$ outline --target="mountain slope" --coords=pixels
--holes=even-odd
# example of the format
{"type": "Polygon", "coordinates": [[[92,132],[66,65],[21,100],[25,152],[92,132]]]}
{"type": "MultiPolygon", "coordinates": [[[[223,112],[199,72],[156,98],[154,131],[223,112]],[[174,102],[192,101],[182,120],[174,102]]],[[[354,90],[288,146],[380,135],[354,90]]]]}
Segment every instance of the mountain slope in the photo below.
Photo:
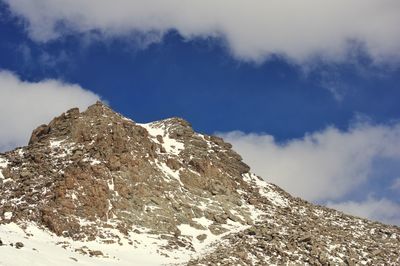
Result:
{"type": "Polygon", "coordinates": [[[399,264],[400,231],[398,227],[385,225],[350,216],[294,198],[277,187],[254,175],[228,143],[217,137],[195,133],[189,123],[177,117],[147,124],[138,124],[116,113],[99,101],[82,113],[77,109],[72,109],[34,130],[28,146],[0,155],[0,239],[5,243],[11,258],[0,257],[0,265],[24,265],[18,253],[29,257],[30,264],[42,265],[47,258],[49,263],[68,264],[77,260],[77,264],[92,265],[130,265],[134,263],[146,265],[158,265],[166,263],[182,263],[211,265],[222,264],[257,265],[290,263],[305,264],[399,264]],[[25,246],[17,250],[8,244],[23,242],[25,246]]]}

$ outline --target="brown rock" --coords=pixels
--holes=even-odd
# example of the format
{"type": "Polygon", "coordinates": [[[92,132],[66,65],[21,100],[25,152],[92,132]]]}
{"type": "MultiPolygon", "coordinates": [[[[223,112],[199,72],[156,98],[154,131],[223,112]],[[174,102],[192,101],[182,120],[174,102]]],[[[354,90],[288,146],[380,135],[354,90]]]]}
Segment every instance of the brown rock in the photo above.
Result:
{"type": "Polygon", "coordinates": [[[37,128],[32,132],[31,137],[29,141],[29,145],[33,144],[37,142],[50,132],[50,127],[44,124],[37,128]]]}
{"type": "Polygon", "coordinates": [[[207,237],[207,235],[205,234],[200,234],[202,235],[198,235],[196,238],[200,241],[204,241],[207,237]]]}
{"type": "Polygon", "coordinates": [[[103,253],[101,251],[97,250],[90,250],[89,253],[90,256],[94,256],[98,257],[99,256],[103,256],[103,253]]]}
{"type": "Polygon", "coordinates": [[[310,242],[312,240],[312,236],[308,234],[306,235],[305,235],[299,238],[298,241],[299,242],[310,242]]]}

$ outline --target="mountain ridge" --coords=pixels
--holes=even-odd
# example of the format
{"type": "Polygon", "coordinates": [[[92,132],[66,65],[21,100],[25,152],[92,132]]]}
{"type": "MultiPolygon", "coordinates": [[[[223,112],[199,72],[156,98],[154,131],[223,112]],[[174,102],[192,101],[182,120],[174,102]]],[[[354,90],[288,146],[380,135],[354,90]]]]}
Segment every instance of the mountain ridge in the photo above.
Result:
{"type": "Polygon", "coordinates": [[[135,250],[156,257],[145,262],[149,265],[157,265],[169,263],[183,263],[191,265],[261,265],[290,263],[320,265],[338,264],[349,265],[359,264],[394,265],[400,263],[400,229],[395,226],[390,226],[347,215],[321,206],[316,206],[290,195],[275,185],[267,183],[252,173],[239,154],[232,150],[232,145],[217,137],[196,133],[188,122],[180,118],[171,118],[146,124],[139,124],[115,112],[100,101],[83,112],[73,108],[34,130],[27,146],[0,155],[0,239],[5,238],[5,232],[12,234],[19,230],[10,225],[17,225],[25,230],[25,236],[33,240],[36,234],[44,233],[62,240],[52,244],[67,251],[68,255],[82,262],[90,258],[87,263],[113,263],[124,265],[140,260],[139,255],[125,256],[135,250]]]}

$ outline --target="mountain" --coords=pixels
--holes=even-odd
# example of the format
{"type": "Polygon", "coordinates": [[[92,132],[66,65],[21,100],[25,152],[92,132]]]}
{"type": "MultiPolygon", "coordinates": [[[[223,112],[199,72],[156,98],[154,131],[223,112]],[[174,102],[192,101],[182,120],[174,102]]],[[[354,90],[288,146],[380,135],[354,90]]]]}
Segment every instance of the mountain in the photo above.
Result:
{"type": "Polygon", "coordinates": [[[118,114],[99,101],[83,112],[74,108],[53,119],[48,125],[42,125],[33,131],[28,145],[0,155],[0,265],[159,265],[168,264],[191,265],[269,265],[273,264],[350,265],[400,265],[400,228],[351,216],[293,197],[278,187],[253,174],[229,143],[218,137],[196,133],[188,122],[179,118],[172,118],[147,124],[139,124],[118,114]]]}

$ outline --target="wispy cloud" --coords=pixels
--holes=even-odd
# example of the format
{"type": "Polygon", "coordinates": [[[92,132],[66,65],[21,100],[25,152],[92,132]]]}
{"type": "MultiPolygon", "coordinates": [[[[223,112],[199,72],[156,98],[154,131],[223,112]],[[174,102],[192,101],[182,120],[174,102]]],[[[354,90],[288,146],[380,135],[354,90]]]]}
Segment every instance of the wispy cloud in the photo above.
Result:
{"type": "Polygon", "coordinates": [[[397,203],[385,198],[378,199],[371,197],[363,201],[348,201],[336,203],[330,202],[327,203],[327,206],[356,216],[362,217],[366,217],[373,220],[377,220],[386,223],[391,224],[400,225],[400,204],[397,203]]]}
{"type": "MultiPolygon", "coordinates": [[[[232,54],[239,59],[257,61],[262,61],[273,54],[278,54],[298,62],[303,62],[317,55],[331,61],[339,61],[345,59],[355,43],[361,43],[375,61],[398,61],[400,57],[400,34],[398,25],[400,25],[400,3],[396,0],[331,0],[327,1],[313,0],[292,1],[288,0],[256,0],[251,2],[238,0],[212,0],[194,1],[175,0],[163,1],[119,0],[115,1],[97,0],[39,0],[35,1],[25,0],[5,0],[14,13],[26,19],[30,36],[37,41],[46,41],[71,33],[86,33],[99,30],[106,36],[122,36],[137,32],[157,36],[156,41],[163,40],[159,36],[170,30],[175,30],[188,39],[200,37],[217,37],[225,41],[232,54]]],[[[146,43],[150,39],[144,38],[146,43]]]]}
{"type": "Polygon", "coordinates": [[[70,108],[74,107],[85,108],[100,98],[99,96],[89,91],[82,88],[78,85],[68,84],[54,80],[47,80],[39,82],[31,82],[21,81],[17,76],[10,72],[0,70],[0,123],[1,127],[0,134],[0,151],[4,151],[19,146],[26,145],[29,139],[30,134],[34,128],[41,124],[46,123],[55,116],[60,114],[70,108]]]}
{"type": "Polygon", "coordinates": [[[21,43],[16,49],[16,54],[22,67],[28,70],[36,69],[40,67],[44,69],[49,69],[54,70],[61,65],[68,65],[72,64],[70,61],[70,55],[64,50],[59,50],[55,52],[51,53],[39,46],[33,50],[29,45],[25,43],[21,43]]]}

